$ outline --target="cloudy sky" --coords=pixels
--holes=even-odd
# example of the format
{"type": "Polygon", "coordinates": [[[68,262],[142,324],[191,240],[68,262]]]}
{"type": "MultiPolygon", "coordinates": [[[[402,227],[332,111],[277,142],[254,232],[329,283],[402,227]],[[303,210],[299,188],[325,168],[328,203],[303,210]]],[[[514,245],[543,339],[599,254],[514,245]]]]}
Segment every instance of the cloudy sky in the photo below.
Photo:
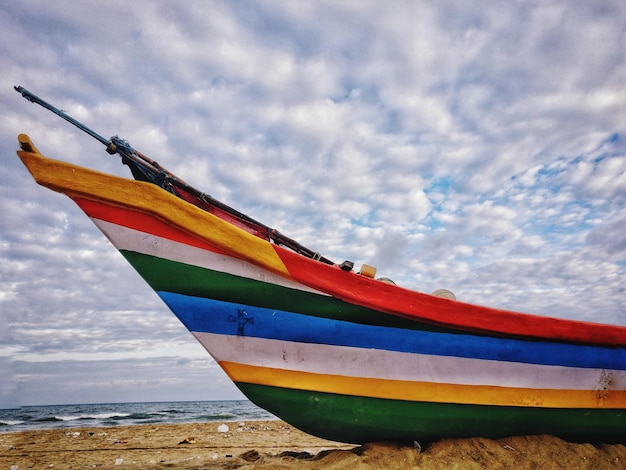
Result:
{"type": "Polygon", "coordinates": [[[99,143],[41,107],[26,102],[12,87],[19,84],[71,114],[106,137],[118,134],[187,181],[329,257],[376,265],[380,274],[419,291],[449,288],[463,301],[544,315],[626,325],[626,38],[626,8],[623,2],[507,1],[462,2],[436,1],[223,1],[36,1],[4,2],[0,12],[0,340],[0,405],[241,398],[224,374],[70,200],[36,185],[15,156],[17,133],[27,132],[45,155],[125,176],[128,170],[99,143]]]}

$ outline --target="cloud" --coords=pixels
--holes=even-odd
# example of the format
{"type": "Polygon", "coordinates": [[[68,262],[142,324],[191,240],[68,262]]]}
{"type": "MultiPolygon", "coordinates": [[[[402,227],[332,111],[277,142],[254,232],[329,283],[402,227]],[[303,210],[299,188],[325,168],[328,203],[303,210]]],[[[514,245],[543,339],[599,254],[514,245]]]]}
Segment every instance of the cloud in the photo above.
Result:
{"type": "Polygon", "coordinates": [[[161,401],[167,396],[170,401],[190,401],[206,399],[207,393],[214,399],[242,399],[243,395],[236,388],[221,369],[206,356],[205,358],[182,361],[174,357],[164,357],[129,360],[122,359],[89,361],[73,360],[53,360],[29,362],[16,361],[15,366],[18,376],[17,387],[20,402],[43,405],[54,404],[99,403],[106,397],[110,402],[161,401]],[[150,374],[137,374],[141,370],[150,370],[150,374]]]}
{"type": "Polygon", "coordinates": [[[621,257],[626,263],[626,237],[623,236],[626,231],[626,218],[623,218],[608,224],[603,224],[587,233],[586,240],[588,244],[604,251],[610,256],[621,257]]]}
{"type": "MultiPolygon", "coordinates": [[[[101,1],[79,4],[64,0],[44,4],[28,0],[4,6],[0,14],[0,104],[4,112],[0,115],[0,283],[0,349],[10,357],[3,366],[13,374],[18,364],[21,396],[34,403],[43,400],[36,392],[45,363],[81,390],[89,365],[101,367],[101,383],[123,364],[141,381],[157,367],[175,375],[174,363],[207,356],[71,201],[36,186],[14,154],[17,133],[28,132],[44,154],[123,176],[128,171],[99,144],[50,113],[21,99],[11,88],[20,84],[60,107],[106,137],[117,133],[195,186],[278,229],[331,259],[376,264],[378,273],[412,289],[430,292],[442,287],[452,289],[461,300],[522,311],[626,325],[622,302],[626,277],[623,242],[625,197],[626,69],[621,38],[626,14],[619,3],[607,1],[573,6],[566,2],[460,5],[456,2],[261,2],[250,4],[190,1],[185,3],[101,1]]],[[[117,381],[119,393],[105,387],[102,399],[130,396],[131,382],[117,381]]],[[[180,397],[179,388],[163,382],[163,398],[180,397]]]]}

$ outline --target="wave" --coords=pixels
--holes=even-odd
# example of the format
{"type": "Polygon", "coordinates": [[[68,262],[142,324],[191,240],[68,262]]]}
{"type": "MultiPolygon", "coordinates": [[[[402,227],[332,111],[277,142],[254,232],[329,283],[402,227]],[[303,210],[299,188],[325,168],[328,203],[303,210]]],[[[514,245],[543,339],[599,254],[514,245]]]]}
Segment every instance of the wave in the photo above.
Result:
{"type": "Polygon", "coordinates": [[[186,414],[190,413],[188,411],[172,409],[167,409],[159,411],[159,413],[168,414],[186,414]]]}
{"type": "Polygon", "coordinates": [[[44,417],[34,418],[30,421],[37,423],[57,422],[64,421],[63,419],[55,416],[42,416],[44,417]]]}
{"type": "Polygon", "coordinates": [[[24,423],[26,421],[11,420],[8,420],[4,421],[0,421],[0,426],[14,426],[19,425],[24,423]]]}
{"type": "Polygon", "coordinates": [[[230,413],[224,412],[220,413],[212,414],[204,414],[198,415],[198,418],[204,420],[212,421],[217,420],[226,420],[236,418],[238,417],[238,415],[230,413]]]}
{"type": "Polygon", "coordinates": [[[120,403],[25,406],[19,409],[0,410],[0,433],[34,429],[51,429],[83,427],[121,426],[143,424],[226,421],[240,421],[262,419],[274,419],[272,415],[245,400],[233,400],[231,401],[120,403]]]}
{"type": "Polygon", "coordinates": [[[113,417],[112,419],[121,420],[142,420],[154,418],[159,416],[159,414],[155,413],[135,412],[137,413],[133,413],[123,416],[121,415],[113,417]]]}
{"type": "MultiPolygon", "coordinates": [[[[126,413],[112,412],[110,413],[82,414],[74,415],[59,415],[49,418],[51,420],[66,421],[89,420],[98,420],[119,419],[123,419],[131,414],[126,413]]],[[[43,420],[47,418],[39,418],[39,420],[43,420]]]]}

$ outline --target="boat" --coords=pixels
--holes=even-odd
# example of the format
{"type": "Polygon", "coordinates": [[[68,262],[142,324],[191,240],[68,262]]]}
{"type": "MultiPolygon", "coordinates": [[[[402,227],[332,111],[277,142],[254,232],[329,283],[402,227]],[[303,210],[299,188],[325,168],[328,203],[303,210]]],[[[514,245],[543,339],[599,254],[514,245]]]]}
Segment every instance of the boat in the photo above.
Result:
{"type": "MultiPolygon", "coordinates": [[[[550,434],[574,442],[624,443],[626,438],[626,327],[526,314],[461,302],[447,291],[435,295],[403,288],[386,279],[377,279],[371,265],[356,269],[351,261],[337,263],[195,189],[116,136],[108,140],[89,130],[112,153],[118,153],[131,169],[134,179],[115,176],[43,156],[25,133],[18,136],[20,158],[38,184],[71,197],[151,287],[250,401],[304,432],[331,440],[356,444],[376,441],[429,442],[443,438],[476,437],[498,438],[515,435],[550,434]]],[[[31,102],[43,105],[80,128],[80,124],[20,86],[15,89],[31,102]]]]}

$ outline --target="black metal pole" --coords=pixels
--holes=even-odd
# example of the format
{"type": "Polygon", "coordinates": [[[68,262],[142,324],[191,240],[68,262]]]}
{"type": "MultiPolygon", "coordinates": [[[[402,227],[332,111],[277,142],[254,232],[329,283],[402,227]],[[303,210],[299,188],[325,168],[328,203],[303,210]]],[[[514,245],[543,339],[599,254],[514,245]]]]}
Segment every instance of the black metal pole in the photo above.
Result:
{"type": "Polygon", "coordinates": [[[85,132],[98,140],[102,143],[107,146],[111,144],[110,139],[106,139],[62,111],[20,86],[15,86],[14,89],[22,95],[26,99],[29,101],[40,105],[51,111],[85,132]]]}
{"type": "MultiPolygon", "coordinates": [[[[107,152],[111,154],[117,153],[121,156],[129,159],[142,166],[149,166],[154,174],[160,174],[167,178],[167,182],[189,193],[205,203],[218,207],[236,217],[253,225],[267,233],[267,237],[277,244],[285,246],[300,254],[332,265],[334,263],[315,252],[301,245],[297,242],[273,229],[200,191],[183,181],[148,157],[132,148],[127,142],[117,136],[107,139],[98,134],[70,116],[24,88],[20,86],[14,86],[14,89],[30,102],[38,104],[54,113],[104,144],[107,148],[107,152]]],[[[158,184],[167,190],[163,185],[158,184]]]]}

